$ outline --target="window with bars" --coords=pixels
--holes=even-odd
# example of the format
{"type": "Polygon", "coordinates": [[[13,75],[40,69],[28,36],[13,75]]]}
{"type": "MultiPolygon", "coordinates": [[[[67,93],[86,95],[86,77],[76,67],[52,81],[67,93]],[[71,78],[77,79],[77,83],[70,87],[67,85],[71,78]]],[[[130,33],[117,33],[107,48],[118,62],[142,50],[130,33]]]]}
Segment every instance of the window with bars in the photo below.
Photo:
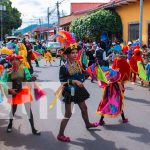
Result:
{"type": "Polygon", "coordinates": [[[129,31],[129,41],[133,40],[132,41],[139,39],[139,23],[132,23],[134,24],[129,24],[129,29],[128,27],[129,31]]]}

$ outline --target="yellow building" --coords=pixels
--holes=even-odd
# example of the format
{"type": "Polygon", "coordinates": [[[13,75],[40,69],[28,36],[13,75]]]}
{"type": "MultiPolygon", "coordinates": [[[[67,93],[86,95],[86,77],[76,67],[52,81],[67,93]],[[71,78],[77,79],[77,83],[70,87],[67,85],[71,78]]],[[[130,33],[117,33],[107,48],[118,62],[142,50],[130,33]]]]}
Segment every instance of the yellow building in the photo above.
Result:
{"type": "MultiPolygon", "coordinates": [[[[134,41],[138,39],[139,39],[139,29],[140,11],[140,0],[111,0],[109,1],[111,2],[107,3],[100,4],[93,9],[89,9],[88,8],[87,13],[94,11],[92,10],[98,10],[104,8],[104,9],[108,9],[115,10],[120,16],[122,21],[123,27],[123,40],[127,42],[131,40],[134,41]]],[[[142,38],[143,44],[147,44],[150,48],[150,0],[143,0],[143,23],[142,34],[142,38]]],[[[76,18],[71,17],[73,16],[72,15],[65,17],[61,18],[61,25],[62,27],[67,24],[67,25],[69,24],[70,26],[71,22],[76,18]]],[[[77,8],[83,11],[83,8],[78,6],[77,7],[77,8]]],[[[72,4],[76,6],[78,4],[72,4]]]]}
{"type": "MultiPolygon", "coordinates": [[[[116,11],[120,16],[122,20],[123,28],[123,40],[126,41],[133,40],[133,41],[138,39],[139,37],[139,29],[140,11],[140,0],[111,0],[110,2],[102,6],[101,8],[114,8],[116,11]]],[[[150,0],[143,0],[143,18],[142,39],[143,43],[148,45],[150,48],[150,0]]]]}

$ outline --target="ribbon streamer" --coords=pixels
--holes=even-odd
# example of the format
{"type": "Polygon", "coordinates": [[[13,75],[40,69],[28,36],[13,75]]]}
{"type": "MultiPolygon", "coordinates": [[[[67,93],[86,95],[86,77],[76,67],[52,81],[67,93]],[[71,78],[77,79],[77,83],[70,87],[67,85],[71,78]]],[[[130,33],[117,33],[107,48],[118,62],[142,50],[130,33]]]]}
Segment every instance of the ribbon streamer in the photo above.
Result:
{"type": "Polygon", "coordinates": [[[59,86],[59,87],[54,94],[55,96],[54,100],[53,101],[50,105],[49,108],[52,109],[59,99],[61,95],[64,88],[64,85],[63,85],[59,86]]]}

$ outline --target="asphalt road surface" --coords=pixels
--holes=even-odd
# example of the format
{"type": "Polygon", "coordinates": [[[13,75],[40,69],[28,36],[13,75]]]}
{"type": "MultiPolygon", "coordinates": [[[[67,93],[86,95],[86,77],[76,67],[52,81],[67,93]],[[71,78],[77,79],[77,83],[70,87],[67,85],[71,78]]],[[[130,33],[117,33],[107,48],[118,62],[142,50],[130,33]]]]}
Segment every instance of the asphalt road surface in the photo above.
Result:
{"type": "MultiPolygon", "coordinates": [[[[5,132],[8,123],[8,119],[0,119],[0,150],[149,150],[150,148],[150,91],[145,87],[140,87],[140,84],[132,85],[130,82],[126,84],[125,100],[124,111],[126,116],[129,120],[129,123],[125,124],[122,124],[120,118],[113,119],[105,118],[106,125],[89,131],[86,129],[79,109],[76,105],[73,110],[73,114],[66,129],[65,134],[71,138],[71,143],[64,143],[60,142],[56,139],[58,132],[62,115],[64,111],[64,104],[59,101],[57,103],[52,109],[49,109],[49,105],[54,99],[54,92],[59,86],[58,76],[59,70],[59,60],[53,63],[53,66],[44,66],[45,63],[42,60],[40,63],[40,67],[35,69],[35,74],[40,82],[40,86],[44,88],[46,92],[47,96],[43,98],[39,101],[32,103],[32,107],[35,121],[36,128],[42,132],[41,136],[35,136],[31,134],[30,126],[24,111],[23,106],[19,106],[19,108],[16,113],[13,128],[13,132],[9,134],[5,132]]],[[[89,79],[85,83],[86,88],[87,88],[91,95],[90,99],[85,103],[87,103],[89,115],[91,122],[99,121],[100,117],[95,113],[102,96],[102,89],[98,88],[97,83],[91,83],[89,79]]],[[[0,115],[3,116],[8,112],[10,106],[5,102],[2,104],[0,104],[0,115]]]]}

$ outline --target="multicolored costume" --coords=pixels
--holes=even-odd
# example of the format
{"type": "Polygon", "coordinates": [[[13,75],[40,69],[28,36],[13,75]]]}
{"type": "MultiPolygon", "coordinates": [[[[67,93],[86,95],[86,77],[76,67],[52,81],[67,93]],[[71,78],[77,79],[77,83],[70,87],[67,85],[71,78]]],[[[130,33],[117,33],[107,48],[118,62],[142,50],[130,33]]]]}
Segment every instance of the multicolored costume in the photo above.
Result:
{"type": "Polygon", "coordinates": [[[4,102],[3,101],[3,96],[2,98],[3,92],[3,88],[2,90],[3,86],[2,88],[3,84],[2,78],[2,74],[4,70],[4,69],[3,65],[0,65],[0,103],[4,102]]]}
{"type": "Polygon", "coordinates": [[[134,50],[134,54],[131,58],[129,62],[131,70],[131,71],[133,74],[133,79],[132,79],[134,83],[136,80],[136,75],[138,75],[138,67],[137,62],[140,61],[143,63],[143,59],[141,55],[141,52],[139,48],[137,48],[134,50]]]}
{"type": "Polygon", "coordinates": [[[48,51],[44,53],[44,59],[47,61],[53,61],[54,60],[50,52],[48,51]]]}
{"type": "MultiPolygon", "coordinates": [[[[75,44],[75,39],[73,38],[69,32],[64,31],[61,33],[65,33],[64,38],[66,42],[64,45],[67,46],[65,52],[63,53],[67,55],[67,60],[66,64],[60,67],[59,78],[62,85],[59,89],[61,89],[59,91],[62,91],[63,101],[65,104],[65,113],[64,118],[61,122],[59,134],[58,133],[57,139],[63,142],[70,142],[70,138],[64,135],[64,131],[69,120],[71,116],[71,104],[72,102],[76,104],[78,104],[82,114],[82,117],[85,123],[87,129],[95,127],[96,127],[100,124],[94,123],[90,123],[88,115],[87,107],[85,101],[86,100],[88,99],[90,95],[82,83],[83,83],[86,78],[86,77],[79,62],[77,61],[78,47],[76,43],[75,44]]],[[[57,89],[57,93],[62,93],[60,92],[59,92],[57,89]]],[[[50,105],[50,108],[52,108],[52,105],[50,105]]],[[[59,95],[55,96],[58,97],[58,96],[59,95]]]]}
{"type": "Polygon", "coordinates": [[[121,57],[117,57],[114,61],[112,65],[112,69],[119,70],[119,71],[121,75],[121,77],[119,81],[123,84],[127,81],[129,81],[130,77],[130,71],[131,73],[130,66],[125,58],[121,57]]]}
{"type": "MultiPolygon", "coordinates": [[[[12,73],[6,72],[4,73],[8,75],[5,75],[5,77],[7,76],[6,82],[12,82],[12,89],[15,89],[17,93],[18,94],[14,95],[10,98],[8,98],[8,102],[11,104],[15,105],[18,104],[22,104],[27,102],[31,102],[32,100],[31,92],[29,91],[31,91],[29,87],[25,85],[22,85],[23,82],[29,81],[31,80],[31,76],[29,71],[26,67],[25,68],[23,64],[21,64],[17,67],[14,66],[8,70],[12,73]],[[23,95],[25,96],[22,96],[23,95]]],[[[21,59],[24,57],[20,56],[11,56],[6,58],[8,60],[14,59],[13,58],[17,59],[21,59]]]]}
{"type": "Polygon", "coordinates": [[[26,83],[23,86],[23,82],[27,82],[32,81],[33,78],[31,76],[29,70],[22,65],[22,64],[18,61],[24,57],[20,56],[17,56],[13,55],[6,58],[8,60],[12,63],[12,68],[10,68],[8,73],[7,76],[6,81],[8,81],[12,83],[12,88],[11,86],[8,90],[8,94],[12,96],[8,97],[8,101],[12,106],[12,108],[10,116],[9,123],[7,128],[7,132],[12,132],[12,128],[13,118],[17,109],[18,104],[24,104],[25,106],[26,111],[29,118],[30,126],[31,124],[32,133],[36,135],[40,135],[40,133],[39,131],[35,129],[34,124],[33,116],[31,108],[31,104],[30,102],[34,99],[32,99],[30,86],[26,83]]]}
{"type": "Polygon", "coordinates": [[[147,74],[147,79],[150,83],[150,63],[148,63],[145,67],[147,74]]]}
{"type": "Polygon", "coordinates": [[[21,44],[20,42],[19,47],[18,55],[23,57],[23,59],[21,61],[24,66],[25,67],[29,69],[30,67],[29,63],[27,61],[27,50],[24,44],[22,42],[21,44]]]}
{"type": "Polygon", "coordinates": [[[79,87],[76,85],[74,85],[70,82],[73,80],[77,80],[81,82],[84,82],[86,77],[84,73],[83,74],[82,69],[79,63],[77,62],[76,62],[73,64],[72,64],[68,62],[66,62],[66,64],[62,66],[61,66],[59,75],[60,81],[61,82],[68,82],[64,85],[65,87],[62,94],[64,98],[63,100],[65,103],[69,103],[73,102],[76,103],[80,103],[84,101],[90,97],[88,96],[90,96],[88,92],[85,88],[86,87],[79,87]]]}
{"type": "Polygon", "coordinates": [[[99,105],[97,110],[97,114],[101,115],[100,124],[101,125],[105,124],[103,120],[105,116],[107,117],[114,118],[118,117],[120,114],[122,117],[122,119],[124,123],[128,121],[124,116],[123,110],[124,102],[124,89],[122,85],[119,81],[121,77],[121,73],[115,70],[110,69],[105,75],[108,81],[108,83],[104,88],[104,93],[101,101],[99,105]]]}

